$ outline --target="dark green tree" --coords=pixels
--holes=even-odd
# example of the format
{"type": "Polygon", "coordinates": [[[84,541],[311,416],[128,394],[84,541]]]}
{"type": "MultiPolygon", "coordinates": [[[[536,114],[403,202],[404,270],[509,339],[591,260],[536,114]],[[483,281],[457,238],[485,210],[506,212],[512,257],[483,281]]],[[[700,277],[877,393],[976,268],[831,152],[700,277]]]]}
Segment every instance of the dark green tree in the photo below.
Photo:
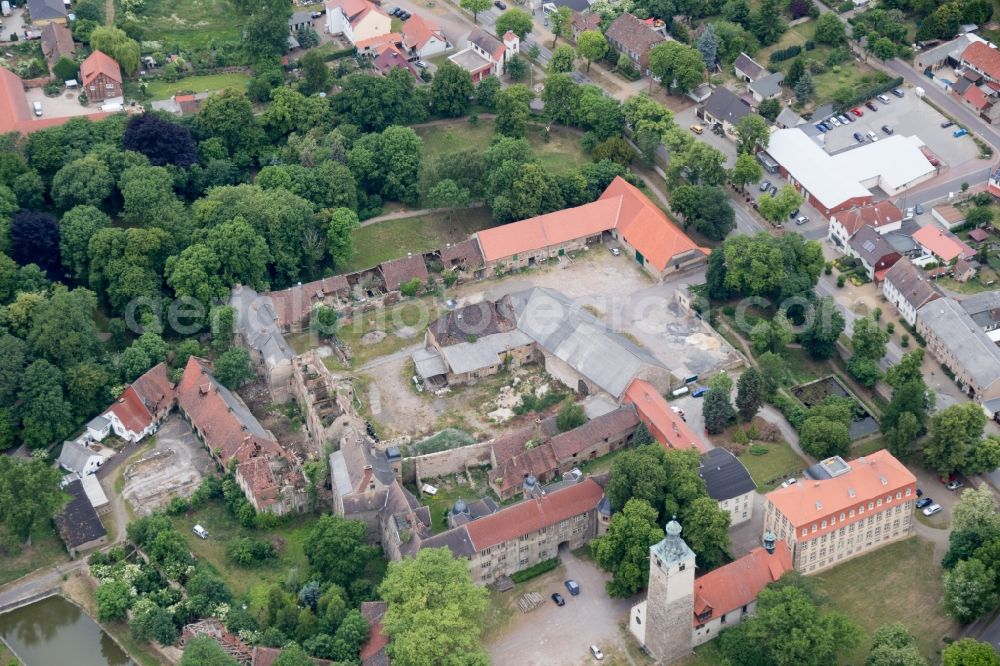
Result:
{"type": "Polygon", "coordinates": [[[470,107],[474,91],[472,81],[468,72],[460,67],[450,62],[446,62],[439,66],[431,83],[431,102],[433,110],[437,113],[449,117],[457,117],[465,114],[470,107]]]}
{"type": "Polygon", "coordinates": [[[649,547],[663,539],[664,533],[657,523],[658,512],[643,499],[630,499],[621,510],[613,515],[607,534],[592,541],[590,547],[595,560],[600,567],[614,575],[606,585],[608,596],[621,598],[629,597],[645,587],[649,576],[649,547]]]}
{"type": "Polygon", "coordinates": [[[763,401],[763,388],[761,374],[757,369],[751,366],[744,371],[737,382],[737,389],[736,406],[744,422],[749,422],[758,411],[763,401]]]}

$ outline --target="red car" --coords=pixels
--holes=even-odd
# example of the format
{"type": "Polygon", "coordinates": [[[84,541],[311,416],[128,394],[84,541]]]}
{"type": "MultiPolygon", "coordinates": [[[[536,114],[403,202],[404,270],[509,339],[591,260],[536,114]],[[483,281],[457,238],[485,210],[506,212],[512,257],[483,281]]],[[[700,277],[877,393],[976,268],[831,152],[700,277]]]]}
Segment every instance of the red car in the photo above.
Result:
{"type": "Polygon", "coordinates": [[[850,110],[850,114],[851,113],[856,116],[859,117],[863,116],[863,112],[858,108],[854,108],[850,110]]]}

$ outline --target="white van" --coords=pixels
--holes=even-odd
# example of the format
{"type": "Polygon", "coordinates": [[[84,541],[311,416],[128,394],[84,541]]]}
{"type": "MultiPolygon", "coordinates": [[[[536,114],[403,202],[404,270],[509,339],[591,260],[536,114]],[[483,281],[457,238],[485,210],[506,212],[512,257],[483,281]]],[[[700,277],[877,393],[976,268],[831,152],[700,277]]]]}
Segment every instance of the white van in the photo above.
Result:
{"type": "Polygon", "coordinates": [[[41,102],[35,100],[32,105],[35,116],[42,116],[43,112],[41,102]]]}
{"type": "Polygon", "coordinates": [[[196,524],[193,528],[193,532],[201,539],[208,539],[209,535],[207,531],[200,524],[196,524]]]}

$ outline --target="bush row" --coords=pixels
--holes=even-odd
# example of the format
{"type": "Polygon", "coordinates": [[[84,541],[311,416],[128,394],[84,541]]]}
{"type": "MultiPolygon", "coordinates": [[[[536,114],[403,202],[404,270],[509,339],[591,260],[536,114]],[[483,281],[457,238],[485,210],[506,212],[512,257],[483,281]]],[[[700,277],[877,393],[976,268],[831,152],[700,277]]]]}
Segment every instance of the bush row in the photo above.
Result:
{"type": "Polygon", "coordinates": [[[512,574],[511,579],[516,583],[522,583],[549,571],[554,570],[559,564],[559,557],[545,560],[533,566],[518,572],[512,574]]]}
{"type": "Polygon", "coordinates": [[[863,89],[853,97],[836,107],[838,112],[842,112],[846,109],[856,106],[861,103],[865,102],[877,95],[893,89],[903,84],[903,77],[898,77],[886,82],[873,84],[863,89]]]}

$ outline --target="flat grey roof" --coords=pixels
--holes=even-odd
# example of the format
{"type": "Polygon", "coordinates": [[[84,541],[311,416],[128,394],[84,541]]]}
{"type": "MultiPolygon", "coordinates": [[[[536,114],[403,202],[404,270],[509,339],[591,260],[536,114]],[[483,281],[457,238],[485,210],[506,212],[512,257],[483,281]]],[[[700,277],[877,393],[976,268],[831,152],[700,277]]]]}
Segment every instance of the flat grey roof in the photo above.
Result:
{"type": "Polygon", "coordinates": [[[411,358],[414,362],[417,374],[421,377],[426,380],[433,377],[447,374],[447,368],[442,358],[435,349],[421,348],[411,354],[411,358]]]}
{"type": "Polygon", "coordinates": [[[475,71],[489,64],[489,61],[470,48],[463,50],[448,57],[450,61],[469,72],[475,71]]]}

